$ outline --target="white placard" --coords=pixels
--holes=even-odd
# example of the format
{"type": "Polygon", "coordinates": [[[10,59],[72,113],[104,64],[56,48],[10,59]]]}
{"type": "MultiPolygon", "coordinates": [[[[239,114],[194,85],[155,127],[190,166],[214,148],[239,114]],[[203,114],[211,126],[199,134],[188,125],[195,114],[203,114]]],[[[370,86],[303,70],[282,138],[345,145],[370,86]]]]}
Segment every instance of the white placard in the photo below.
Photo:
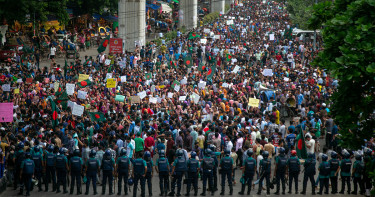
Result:
{"type": "Polygon", "coordinates": [[[78,96],[76,96],[80,99],[86,99],[87,92],[79,90],[78,91],[78,96]]]}
{"type": "Polygon", "coordinates": [[[273,74],[272,69],[264,69],[262,73],[264,76],[273,76],[273,74]]]}
{"type": "Polygon", "coordinates": [[[110,65],[111,61],[110,59],[106,59],[105,61],[105,65],[110,65]]]}
{"type": "Polygon", "coordinates": [[[207,43],[207,39],[202,39],[200,40],[201,44],[206,44],[207,43]]]}
{"type": "Polygon", "coordinates": [[[106,76],[105,81],[107,81],[107,79],[114,78],[112,76],[114,75],[111,73],[107,73],[106,76]]]}
{"type": "Polygon", "coordinates": [[[22,79],[17,79],[17,83],[22,83],[23,82],[22,79]]]}
{"type": "Polygon", "coordinates": [[[200,98],[200,96],[198,94],[194,93],[191,95],[194,102],[196,104],[199,102],[200,98]]]}
{"type": "Polygon", "coordinates": [[[182,85],[188,84],[187,83],[187,79],[185,78],[181,80],[180,83],[182,85]]]}
{"type": "Polygon", "coordinates": [[[10,91],[10,84],[3,84],[2,86],[2,90],[5,91],[10,91]]]}
{"type": "Polygon", "coordinates": [[[137,94],[140,98],[141,99],[145,98],[147,94],[146,95],[146,91],[141,91],[143,92],[140,92],[137,94]]]}
{"type": "Polygon", "coordinates": [[[126,66],[126,62],[124,61],[120,61],[119,64],[120,68],[125,68],[126,66]]]}
{"type": "Polygon", "coordinates": [[[162,102],[162,98],[158,97],[157,98],[157,102],[160,103],[162,102]]]}
{"type": "Polygon", "coordinates": [[[173,98],[173,93],[169,92],[168,93],[168,98],[173,98]]]}
{"type": "Polygon", "coordinates": [[[155,104],[156,104],[158,99],[155,97],[150,97],[149,102],[155,104]]]}
{"type": "Polygon", "coordinates": [[[82,116],[82,115],[84,111],[84,106],[79,105],[75,104],[74,105],[72,110],[72,114],[78,116],[82,116]]]}
{"type": "Polygon", "coordinates": [[[215,39],[220,39],[222,37],[219,35],[215,35],[215,39]]]}
{"type": "Polygon", "coordinates": [[[177,92],[179,92],[180,88],[180,86],[179,85],[175,85],[174,91],[175,90],[177,92]]]}
{"type": "Polygon", "coordinates": [[[73,84],[67,83],[66,86],[66,90],[68,95],[73,95],[74,93],[75,88],[75,84],[73,84]]]}
{"type": "Polygon", "coordinates": [[[284,81],[288,82],[289,80],[289,78],[285,77],[284,76],[284,81]]]}
{"type": "Polygon", "coordinates": [[[269,40],[272,41],[275,39],[274,36],[274,34],[269,34],[269,40]]]}
{"type": "Polygon", "coordinates": [[[152,85],[151,87],[151,91],[152,93],[155,92],[155,85],[152,85]]]}
{"type": "Polygon", "coordinates": [[[179,101],[185,101],[186,100],[186,96],[180,96],[179,99],[179,101]]]}
{"type": "Polygon", "coordinates": [[[210,29],[205,28],[204,31],[204,33],[209,33],[210,31],[210,29]]]}
{"type": "Polygon", "coordinates": [[[121,82],[126,82],[127,81],[127,77],[125,76],[121,76],[121,82]]]}
{"type": "Polygon", "coordinates": [[[68,108],[69,106],[72,110],[73,108],[76,103],[69,100],[68,101],[68,108]]]}
{"type": "Polygon", "coordinates": [[[198,87],[200,88],[204,88],[206,86],[206,82],[205,81],[201,81],[200,83],[199,81],[198,87]]]}
{"type": "Polygon", "coordinates": [[[240,69],[241,68],[237,65],[236,65],[232,72],[233,73],[238,73],[238,72],[240,69]]]}
{"type": "Polygon", "coordinates": [[[227,88],[230,86],[226,83],[224,83],[223,82],[222,87],[227,88]]]}

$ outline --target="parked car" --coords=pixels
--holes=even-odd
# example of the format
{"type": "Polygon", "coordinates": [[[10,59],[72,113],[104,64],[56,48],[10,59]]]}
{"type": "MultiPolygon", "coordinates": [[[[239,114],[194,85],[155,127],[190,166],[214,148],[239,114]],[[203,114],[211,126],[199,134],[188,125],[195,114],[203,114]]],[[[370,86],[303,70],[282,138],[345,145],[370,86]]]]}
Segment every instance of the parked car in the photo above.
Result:
{"type": "Polygon", "coordinates": [[[21,57],[22,53],[23,55],[22,46],[18,45],[7,45],[3,47],[0,51],[0,61],[5,61],[9,59],[9,58],[13,58],[15,53],[18,53],[21,57]]]}

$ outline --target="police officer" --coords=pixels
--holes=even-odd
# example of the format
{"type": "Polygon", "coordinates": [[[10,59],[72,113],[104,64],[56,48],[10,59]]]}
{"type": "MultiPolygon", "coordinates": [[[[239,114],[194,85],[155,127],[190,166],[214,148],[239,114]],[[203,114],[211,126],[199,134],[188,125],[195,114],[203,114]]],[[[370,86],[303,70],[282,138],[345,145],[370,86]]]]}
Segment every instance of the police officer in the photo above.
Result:
{"type": "Polygon", "coordinates": [[[263,180],[266,179],[266,183],[267,195],[271,194],[270,193],[270,183],[271,165],[271,160],[267,157],[269,157],[269,153],[268,151],[264,151],[262,155],[263,156],[263,160],[261,160],[259,165],[260,167],[260,175],[259,186],[257,194],[260,195],[261,193],[262,188],[263,184],[263,180]]]}
{"type": "Polygon", "coordinates": [[[40,149],[37,145],[34,149],[32,156],[32,160],[34,161],[35,167],[34,177],[38,180],[38,184],[39,192],[42,191],[42,186],[41,188],[42,182],[42,173],[44,166],[43,160],[43,156],[41,152],[40,153],[40,149]]]}
{"type": "Polygon", "coordinates": [[[330,168],[330,178],[332,190],[331,192],[332,194],[336,194],[338,192],[337,188],[338,184],[338,175],[340,163],[339,159],[337,159],[337,153],[333,151],[332,153],[331,151],[331,160],[329,160],[330,168]]]}
{"type": "Polygon", "coordinates": [[[243,161],[242,174],[242,178],[244,179],[242,183],[241,191],[237,194],[244,195],[245,187],[247,183],[247,187],[248,185],[247,195],[250,195],[251,189],[252,180],[257,168],[257,164],[256,160],[252,157],[253,152],[250,148],[247,152],[247,156],[246,160],[243,161]]]}
{"type": "Polygon", "coordinates": [[[106,150],[103,157],[101,165],[103,177],[102,182],[102,195],[106,194],[105,193],[106,187],[107,180],[108,181],[109,189],[109,195],[112,195],[113,193],[113,171],[115,167],[115,162],[113,158],[111,156],[111,152],[110,150],[106,150]]]}
{"type": "Polygon", "coordinates": [[[211,149],[206,149],[205,152],[204,157],[201,163],[201,164],[203,171],[202,180],[203,178],[203,192],[199,195],[204,196],[205,196],[206,192],[206,187],[207,181],[208,179],[209,189],[210,190],[212,195],[214,194],[213,185],[213,171],[215,164],[215,162],[213,158],[211,157],[212,153],[211,149]]]}
{"type": "Polygon", "coordinates": [[[147,166],[147,170],[145,178],[145,182],[147,182],[148,186],[149,196],[152,196],[152,184],[153,170],[153,166],[154,166],[153,162],[151,158],[151,153],[149,151],[145,151],[144,156],[144,158],[146,162],[147,166]]]}
{"type": "Polygon", "coordinates": [[[160,150],[159,153],[159,158],[157,159],[155,169],[156,167],[156,171],[159,175],[159,180],[160,192],[159,196],[167,195],[168,182],[169,176],[169,170],[170,170],[168,161],[165,157],[165,152],[164,150],[160,150]]]}
{"type": "Polygon", "coordinates": [[[287,159],[285,155],[285,150],[282,146],[279,150],[279,154],[275,159],[275,164],[276,162],[274,173],[274,177],[276,176],[277,189],[275,193],[277,195],[279,195],[280,187],[280,180],[282,183],[282,194],[285,194],[285,188],[286,190],[285,183],[285,177],[286,169],[287,159]]]}
{"type": "Polygon", "coordinates": [[[322,160],[321,165],[320,163],[318,170],[319,168],[319,173],[320,189],[318,194],[321,195],[322,195],[323,190],[325,187],[325,194],[328,194],[329,181],[330,173],[330,167],[328,161],[327,163],[328,158],[329,157],[325,154],[322,155],[322,160]]]}
{"type": "Polygon", "coordinates": [[[194,196],[197,196],[198,190],[198,174],[200,166],[198,160],[196,160],[196,156],[197,156],[196,152],[192,151],[190,155],[191,155],[191,158],[188,160],[187,165],[188,178],[187,185],[187,192],[185,195],[185,196],[189,196],[190,194],[191,186],[193,183],[194,192],[194,196]]]}
{"type": "Polygon", "coordinates": [[[147,171],[147,167],[146,160],[145,162],[142,158],[142,154],[140,152],[136,153],[136,155],[137,158],[133,161],[134,165],[133,169],[132,176],[134,180],[133,197],[136,197],[137,191],[138,182],[140,182],[141,188],[141,197],[145,197],[145,174],[147,171]]]}
{"type": "Polygon", "coordinates": [[[287,167],[289,179],[289,189],[288,193],[291,194],[292,188],[293,178],[295,181],[295,193],[298,194],[298,178],[300,170],[300,162],[297,156],[297,152],[294,150],[291,151],[291,156],[288,160],[287,163],[287,167]]]}
{"type": "Polygon", "coordinates": [[[70,158],[69,163],[69,167],[71,174],[70,195],[71,194],[72,196],[74,190],[75,182],[77,182],[77,195],[81,194],[81,174],[83,162],[81,158],[79,157],[80,153],[80,151],[79,149],[75,149],[73,152],[73,157],[70,158]]]}
{"type": "Polygon", "coordinates": [[[171,174],[173,178],[172,180],[171,191],[168,195],[169,196],[174,196],[175,192],[174,193],[175,189],[176,183],[177,185],[177,192],[176,196],[181,196],[180,192],[181,190],[182,179],[184,174],[187,170],[187,162],[184,157],[183,158],[184,153],[182,149],[178,149],[177,152],[177,157],[173,163],[172,166],[172,172],[171,174]]]}
{"type": "Polygon", "coordinates": [[[224,195],[225,189],[225,179],[227,176],[228,183],[230,190],[230,195],[234,194],[233,193],[232,180],[233,166],[233,162],[234,164],[233,158],[230,157],[230,152],[229,150],[225,150],[224,153],[225,156],[220,160],[221,173],[222,187],[220,195],[224,195]]]}
{"type": "Polygon", "coordinates": [[[346,183],[348,188],[347,193],[350,194],[351,188],[350,178],[351,174],[351,169],[352,163],[350,159],[350,155],[349,152],[345,151],[344,150],[343,156],[344,160],[343,158],[341,162],[340,163],[341,174],[342,184],[342,188],[340,192],[340,194],[344,194],[345,188],[345,183],[346,183]]]}
{"type": "Polygon", "coordinates": [[[217,185],[218,185],[217,183],[218,177],[217,175],[219,163],[215,152],[216,148],[215,145],[211,145],[213,144],[209,145],[209,149],[210,148],[212,152],[211,157],[214,159],[215,163],[213,171],[213,176],[214,188],[214,192],[218,190],[217,185]]]}
{"type": "Polygon", "coordinates": [[[128,194],[128,190],[127,185],[129,176],[130,160],[126,155],[126,148],[125,150],[124,148],[120,150],[120,157],[117,158],[116,165],[116,170],[118,178],[118,191],[117,195],[121,195],[122,183],[122,179],[124,182],[124,191],[126,196],[128,194]]]}
{"type": "Polygon", "coordinates": [[[360,194],[363,195],[364,193],[364,184],[362,178],[363,173],[364,175],[365,166],[364,162],[362,160],[362,156],[358,154],[358,155],[355,156],[356,160],[353,165],[352,177],[353,177],[354,190],[351,194],[357,195],[357,190],[359,184],[360,190],[360,194]]]}
{"type": "Polygon", "coordinates": [[[315,156],[313,153],[309,153],[308,157],[305,161],[304,166],[304,171],[303,188],[303,192],[302,190],[301,194],[306,194],[306,190],[308,179],[310,179],[312,190],[312,195],[315,195],[315,181],[314,176],[316,173],[315,167],[316,165],[316,161],[314,157],[315,156]]]}
{"type": "Polygon", "coordinates": [[[86,162],[85,167],[85,172],[87,180],[86,185],[86,190],[85,195],[89,195],[89,191],[90,181],[92,181],[94,193],[95,196],[97,193],[96,183],[97,179],[97,173],[101,172],[100,171],[100,164],[99,160],[95,158],[96,154],[96,151],[92,149],[89,154],[89,158],[86,162]]]}
{"type": "MultiPolygon", "coordinates": [[[[34,175],[35,166],[34,161],[30,159],[31,157],[31,155],[28,151],[26,154],[25,152],[25,160],[21,162],[20,169],[20,178],[21,180],[22,178],[26,188],[26,196],[30,196],[29,191],[30,193],[32,178],[33,173],[34,175]]],[[[22,193],[21,194],[22,196],[22,193]]]]}
{"type": "Polygon", "coordinates": [[[371,181],[372,181],[371,177],[370,177],[369,173],[372,172],[375,166],[372,162],[372,150],[368,148],[365,148],[364,152],[365,154],[364,160],[365,164],[365,171],[363,179],[364,185],[365,183],[366,196],[370,196],[370,190],[372,187],[371,181]]]}
{"type": "Polygon", "coordinates": [[[56,156],[56,165],[57,179],[57,183],[56,187],[57,191],[55,192],[59,193],[61,192],[60,189],[60,185],[63,185],[63,194],[68,193],[66,186],[66,178],[68,167],[68,161],[65,155],[67,151],[67,149],[65,148],[61,148],[59,151],[59,155],[56,156]]]}
{"type": "Polygon", "coordinates": [[[13,161],[16,165],[15,172],[15,190],[19,183],[20,187],[20,190],[19,195],[22,195],[23,193],[23,180],[22,180],[20,175],[21,171],[21,164],[22,162],[25,158],[25,154],[23,150],[24,148],[24,143],[20,142],[17,146],[17,151],[14,156],[13,161]]]}
{"type": "Polygon", "coordinates": [[[53,146],[51,145],[49,145],[46,152],[44,159],[46,175],[45,188],[46,193],[48,190],[48,185],[52,178],[52,188],[53,188],[52,192],[55,192],[56,190],[56,174],[55,172],[56,156],[53,152],[53,146]]]}

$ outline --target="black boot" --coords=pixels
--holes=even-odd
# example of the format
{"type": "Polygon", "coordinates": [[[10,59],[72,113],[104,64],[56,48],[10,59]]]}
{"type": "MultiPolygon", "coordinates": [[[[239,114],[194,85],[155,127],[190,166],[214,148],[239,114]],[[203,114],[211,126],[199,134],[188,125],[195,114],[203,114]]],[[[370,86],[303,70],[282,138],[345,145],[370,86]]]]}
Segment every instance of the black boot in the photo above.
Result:
{"type": "Polygon", "coordinates": [[[251,189],[251,187],[248,187],[247,194],[248,195],[250,195],[251,189]]]}
{"type": "Polygon", "coordinates": [[[305,195],[306,193],[306,191],[304,189],[301,193],[301,194],[305,195]]]}
{"type": "Polygon", "coordinates": [[[204,196],[206,195],[206,187],[203,187],[202,193],[199,195],[204,196]]]}
{"type": "Polygon", "coordinates": [[[257,193],[257,195],[261,195],[261,190],[259,189],[257,193]]]}
{"type": "Polygon", "coordinates": [[[168,195],[169,196],[174,196],[175,193],[171,191],[168,195]]]}
{"type": "Polygon", "coordinates": [[[278,190],[273,194],[278,195],[279,195],[279,190],[278,190]]]}
{"type": "Polygon", "coordinates": [[[94,195],[97,195],[97,191],[95,187],[94,190],[94,195]]]}
{"type": "Polygon", "coordinates": [[[85,193],[85,195],[88,195],[89,193],[88,189],[85,193]]]}
{"type": "Polygon", "coordinates": [[[238,194],[240,195],[244,195],[245,185],[246,184],[242,184],[241,189],[240,193],[239,191],[238,194]]]}
{"type": "Polygon", "coordinates": [[[20,190],[18,194],[19,195],[23,195],[23,189],[20,189],[20,190]]]}
{"type": "Polygon", "coordinates": [[[230,195],[233,195],[233,186],[230,186],[230,195]]]}
{"type": "Polygon", "coordinates": [[[220,195],[224,195],[225,191],[224,187],[222,187],[220,195]]]}
{"type": "Polygon", "coordinates": [[[81,187],[77,188],[77,195],[83,194],[81,192],[81,188],[79,188],[81,187]]]}

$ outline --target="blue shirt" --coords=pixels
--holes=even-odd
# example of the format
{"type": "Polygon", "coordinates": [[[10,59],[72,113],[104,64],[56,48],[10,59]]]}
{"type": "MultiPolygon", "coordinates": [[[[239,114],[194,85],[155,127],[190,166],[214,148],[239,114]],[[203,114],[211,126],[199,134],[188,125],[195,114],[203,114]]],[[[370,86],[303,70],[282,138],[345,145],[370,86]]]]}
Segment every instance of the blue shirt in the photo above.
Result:
{"type": "Polygon", "coordinates": [[[288,146],[290,149],[292,145],[294,145],[296,137],[294,134],[289,134],[288,136],[287,134],[286,141],[288,146]]]}

